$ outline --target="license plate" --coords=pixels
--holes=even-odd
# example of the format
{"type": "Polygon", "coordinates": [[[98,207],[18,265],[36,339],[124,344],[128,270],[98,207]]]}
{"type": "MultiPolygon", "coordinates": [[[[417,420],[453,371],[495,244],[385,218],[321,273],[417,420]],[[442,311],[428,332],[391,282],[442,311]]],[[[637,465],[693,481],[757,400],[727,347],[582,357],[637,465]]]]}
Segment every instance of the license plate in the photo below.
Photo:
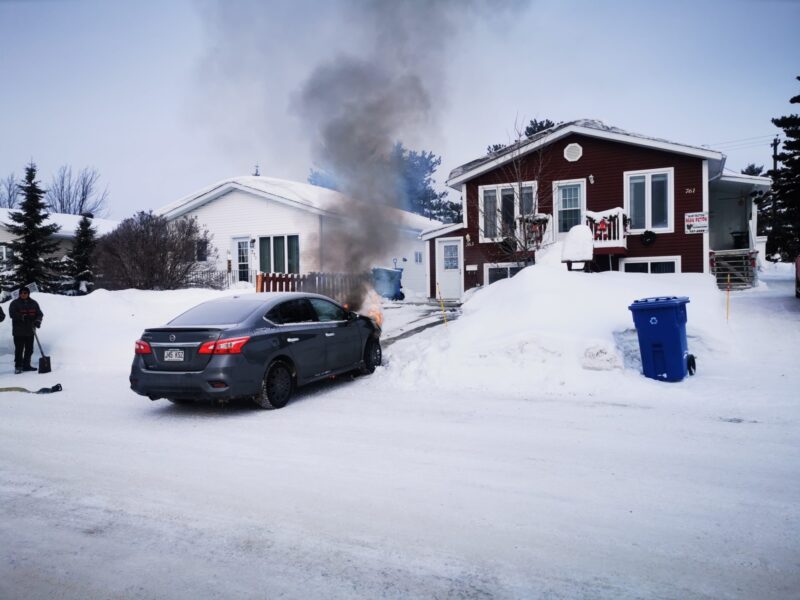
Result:
{"type": "Polygon", "coordinates": [[[164,361],[184,361],[184,350],[180,349],[169,349],[164,351],[164,361]]]}

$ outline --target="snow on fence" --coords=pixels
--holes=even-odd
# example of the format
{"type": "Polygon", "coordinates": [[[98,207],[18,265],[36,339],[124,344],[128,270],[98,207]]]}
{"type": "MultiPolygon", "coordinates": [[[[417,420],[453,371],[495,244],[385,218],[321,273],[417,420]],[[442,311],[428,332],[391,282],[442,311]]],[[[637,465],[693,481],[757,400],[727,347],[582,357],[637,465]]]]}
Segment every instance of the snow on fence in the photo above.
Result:
{"type": "Polygon", "coordinates": [[[586,219],[586,224],[591,230],[595,248],[602,247],[627,247],[627,218],[622,208],[618,207],[600,212],[586,211],[585,215],[586,219]]]}
{"type": "Polygon", "coordinates": [[[347,302],[353,295],[361,290],[364,286],[373,284],[371,274],[327,273],[317,273],[313,272],[304,275],[280,273],[258,273],[256,277],[256,292],[291,292],[298,291],[321,294],[335,299],[340,302],[347,302]]]}

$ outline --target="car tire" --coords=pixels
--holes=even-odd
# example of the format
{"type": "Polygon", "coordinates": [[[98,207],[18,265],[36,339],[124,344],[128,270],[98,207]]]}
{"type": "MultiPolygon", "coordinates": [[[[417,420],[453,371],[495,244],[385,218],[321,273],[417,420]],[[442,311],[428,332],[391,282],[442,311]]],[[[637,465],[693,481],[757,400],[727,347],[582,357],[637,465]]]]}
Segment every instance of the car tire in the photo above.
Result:
{"type": "Polygon", "coordinates": [[[364,375],[372,374],[377,366],[380,366],[382,362],[382,352],[379,340],[375,339],[369,339],[365,346],[364,355],[360,372],[364,375]]]}
{"type": "Polygon", "coordinates": [[[294,380],[292,372],[288,365],[281,361],[275,361],[268,368],[263,379],[260,392],[254,399],[256,404],[262,408],[267,409],[279,409],[285,407],[291,397],[294,386],[294,380]]]}

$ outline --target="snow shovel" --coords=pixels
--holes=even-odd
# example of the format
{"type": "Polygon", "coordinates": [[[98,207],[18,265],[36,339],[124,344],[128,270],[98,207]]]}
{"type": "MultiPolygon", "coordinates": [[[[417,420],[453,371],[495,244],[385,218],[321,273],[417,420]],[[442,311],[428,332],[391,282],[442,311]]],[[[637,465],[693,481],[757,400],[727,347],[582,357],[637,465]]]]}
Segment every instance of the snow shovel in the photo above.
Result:
{"type": "Polygon", "coordinates": [[[34,335],[41,354],[38,365],[38,373],[42,374],[51,372],[51,362],[49,356],[45,356],[40,342],[34,328],[34,335]]]}

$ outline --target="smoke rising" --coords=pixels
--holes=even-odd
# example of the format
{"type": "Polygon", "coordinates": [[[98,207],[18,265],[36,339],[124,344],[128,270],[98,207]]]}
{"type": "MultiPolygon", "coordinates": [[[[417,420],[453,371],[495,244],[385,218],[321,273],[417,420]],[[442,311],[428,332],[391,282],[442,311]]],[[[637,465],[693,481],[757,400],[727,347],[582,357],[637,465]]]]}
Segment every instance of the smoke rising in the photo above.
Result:
{"type": "MultiPolygon", "coordinates": [[[[522,6],[523,2],[505,2],[442,0],[429,2],[393,0],[348,0],[334,4],[324,3],[278,5],[277,15],[297,19],[289,10],[302,14],[302,36],[283,23],[287,32],[277,40],[268,34],[280,28],[265,12],[276,14],[275,3],[220,3],[216,10],[206,11],[209,16],[238,9],[240,19],[227,16],[209,25],[225,32],[241,55],[237,60],[250,65],[276,64],[275,50],[285,41],[293,52],[304,55],[304,45],[322,45],[325,56],[305,64],[305,75],[292,89],[291,104],[283,118],[298,118],[314,165],[332,175],[348,202],[340,211],[347,216],[324,234],[326,270],[362,272],[384,260],[398,241],[397,216],[387,209],[407,206],[399,191],[397,165],[388,159],[395,143],[401,141],[408,147],[421,149],[437,128],[437,115],[446,108],[445,75],[448,48],[458,26],[477,16],[487,17],[522,6]],[[322,27],[318,19],[328,17],[335,26],[322,27]],[[260,28],[264,41],[251,29],[260,28]],[[332,37],[331,28],[338,27],[332,37]]],[[[217,59],[213,71],[219,76],[226,72],[217,59]]],[[[265,165],[264,174],[282,176],[269,166],[265,165]]],[[[256,122],[253,126],[257,132],[271,129],[256,122]]]]}

